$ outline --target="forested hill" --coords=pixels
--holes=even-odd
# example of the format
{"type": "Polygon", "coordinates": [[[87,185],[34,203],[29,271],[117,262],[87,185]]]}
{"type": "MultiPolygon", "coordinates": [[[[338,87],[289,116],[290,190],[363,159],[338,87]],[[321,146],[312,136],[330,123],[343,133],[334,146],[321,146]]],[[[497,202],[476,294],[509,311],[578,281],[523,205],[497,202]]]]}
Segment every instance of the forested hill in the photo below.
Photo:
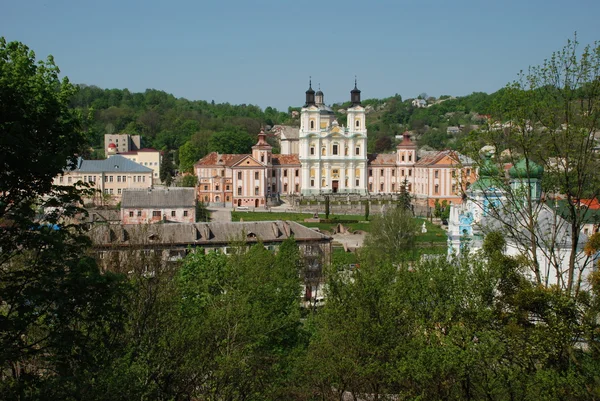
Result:
{"type": "MultiPolygon", "coordinates": [[[[264,110],[254,105],[236,105],[178,98],[161,90],[149,89],[142,93],[133,93],[126,89],[102,89],[94,86],[80,85],[78,92],[71,101],[71,106],[81,111],[91,147],[96,150],[89,153],[86,157],[103,157],[103,136],[107,133],[125,133],[142,135],[142,146],[176,151],[176,160],[182,169],[189,169],[192,163],[211,151],[226,153],[242,153],[249,152],[261,127],[282,124],[299,125],[299,118],[292,118],[291,111],[300,109],[290,107],[285,113],[269,107],[264,110]]],[[[369,152],[384,152],[394,150],[396,136],[407,130],[415,131],[420,145],[428,145],[434,148],[460,147],[461,136],[473,127],[482,122],[482,115],[489,114],[491,105],[496,94],[489,95],[481,92],[463,97],[443,96],[437,99],[422,94],[427,107],[415,107],[412,99],[404,100],[398,95],[383,99],[369,99],[362,101],[368,112],[369,152]],[[463,126],[459,134],[446,134],[449,126],[463,126]]],[[[336,104],[332,105],[341,123],[345,125],[344,111],[350,104],[336,104]]]]}

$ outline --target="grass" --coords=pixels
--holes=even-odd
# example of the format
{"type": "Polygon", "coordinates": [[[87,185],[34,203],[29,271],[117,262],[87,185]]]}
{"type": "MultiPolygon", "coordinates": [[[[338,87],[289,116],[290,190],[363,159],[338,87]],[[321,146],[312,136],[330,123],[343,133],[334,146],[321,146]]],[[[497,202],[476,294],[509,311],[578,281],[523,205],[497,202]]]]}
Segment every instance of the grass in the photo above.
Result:
{"type": "MultiPolygon", "coordinates": [[[[358,220],[358,223],[344,223],[345,226],[352,231],[359,230],[370,232],[370,222],[364,220],[364,215],[338,215],[330,214],[330,219],[334,221],[331,223],[312,223],[304,222],[305,219],[313,217],[310,213],[260,212],[244,212],[232,211],[232,221],[240,221],[241,218],[245,221],[259,221],[282,220],[288,220],[298,222],[308,227],[316,227],[323,231],[331,231],[337,225],[336,220],[358,220]]],[[[419,228],[416,239],[417,243],[424,245],[428,244],[435,247],[447,243],[447,234],[443,229],[425,219],[419,218],[415,218],[419,228]],[[427,233],[421,233],[421,227],[424,221],[426,225],[427,233]]],[[[325,213],[319,213],[319,218],[325,219],[325,213]]]]}

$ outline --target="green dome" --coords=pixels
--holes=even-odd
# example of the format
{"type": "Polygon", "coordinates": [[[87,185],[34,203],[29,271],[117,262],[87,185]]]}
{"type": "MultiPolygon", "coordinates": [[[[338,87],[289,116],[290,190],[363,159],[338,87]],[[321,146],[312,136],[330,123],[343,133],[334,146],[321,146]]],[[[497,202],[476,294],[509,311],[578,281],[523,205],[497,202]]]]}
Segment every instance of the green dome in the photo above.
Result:
{"type": "Polygon", "coordinates": [[[481,165],[479,169],[479,177],[490,177],[497,178],[501,175],[498,166],[492,161],[490,156],[484,156],[484,160],[481,165]]]}
{"type": "Polygon", "coordinates": [[[526,161],[526,159],[522,159],[509,169],[509,174],[511,178],[516,179],[523,179],[532,178],[541,179],[544,171],[543,167],[537,164],[530,160],[526,161]],[[527,163],[529,168],[527,168],[527,163]]]}
{"type": "Polygon", "coordinates": [[[484,191],[490,188],[498,187],[501,183],[503,176],[500,171],[498,167],[491,159],[491,155],[483,155],[483,161],[479,169],[479,177],[477,181],[473,183],[470,187],[471,190],[480,190],[484,191]]]}

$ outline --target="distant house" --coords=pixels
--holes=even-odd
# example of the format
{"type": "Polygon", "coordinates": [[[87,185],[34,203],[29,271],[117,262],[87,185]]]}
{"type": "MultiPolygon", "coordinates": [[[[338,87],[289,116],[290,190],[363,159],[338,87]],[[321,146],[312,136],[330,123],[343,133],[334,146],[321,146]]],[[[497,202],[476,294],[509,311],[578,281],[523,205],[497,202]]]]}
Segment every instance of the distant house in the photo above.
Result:
{"type": "Polygon", "coordinates": [[[126,152],[119,152],[118,154],[128,159],[147,167],[151,168],[153,171],[153,182],[156,184],[160,182],[159,176],[160,170],[161,156],[161,152],[155,149],[149,148],[145,148],[137,150],[133,150],[126,152]]]}
{"type": "Polygon", "coordinates": [[[165,189],[135,189],[123,191],[123,195],[121,203],[121,222],[124,224],[144,224],[165,221],[183,223],[195,223],[195,214],[196,194],[194,188],[167,188],[165,189]]]}
{"type": "Polygon", "coordinates": [[[459,134],[461,132],[461,128],[458,126],[450,126],[448,127],[447,128],[447,134],[459,134]]]}
{"type": "Polygon", "coordinates": [[[141,147],[141,135],[119,134],[105,134],[104,139],[104,147],[105,155],[109,156],[117,153],[118,152],[127,152],[140,149],[141,147]]]}
{"type": "Polygon", "coordinates": [[[413,99],[412,102],[411,101],[413,107],[422,108],[423,108],[427,107],[427,103],[425,99],[413,99]]]}
{"type": "MultiPolygon", "coordinates": [[[[152,258],[159,263],[159,267],[168,266],[181,260],[188,252],[220,252],[226,254],[233,252],[232,243],[243,244],[250,246],[260,243],[269,250],[276,251],[285,240],[293,237],[303,258],[303,266],[298,266],[304,282],[304,300],[311,300],[319,295],[323,283],[322,268],[331,261],[332,238],[293,221],[260,221],[258,222],[228,222],[138,225],[94,225],[89,233],[99,265],[105,270],[122,271],[123,266],[128,266],[128,260],[136,261],[144,257],[152,258]]],[[[153,270],[146,273],[152,275],[153,270]]]]}
{"type": "Polygon", "coordinates": [[[66,170],[54,179],[54,185],[74,185],[79,182],[88,183],[92,188],[98,190],[93,200],[105,203],[115,203],[120,201],[122,194],[125,189],[146,189],[152,187],[152,179],[153,171],[148,167],[143,166],[124,157],[119,155],[115,155],[103,160],[89,160],[79,159],[74,170],[66,170]],[[106,195],[106,199],[100,199],[102,194],[106,195]]]}

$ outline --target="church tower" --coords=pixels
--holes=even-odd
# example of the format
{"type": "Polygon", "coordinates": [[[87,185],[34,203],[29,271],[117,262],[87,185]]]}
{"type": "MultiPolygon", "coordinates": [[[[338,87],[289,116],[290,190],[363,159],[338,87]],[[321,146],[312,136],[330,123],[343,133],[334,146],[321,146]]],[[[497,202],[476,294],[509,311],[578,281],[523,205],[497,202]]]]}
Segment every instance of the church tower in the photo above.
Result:
{"type": "Polygon", "coordinates": [[[259,161],[264,165],[271,166],[272,152],[272,147],[266,140],[266,135],[262,129],[258,135],[258,142],[252,148],[252,157],[259,161]]]}

